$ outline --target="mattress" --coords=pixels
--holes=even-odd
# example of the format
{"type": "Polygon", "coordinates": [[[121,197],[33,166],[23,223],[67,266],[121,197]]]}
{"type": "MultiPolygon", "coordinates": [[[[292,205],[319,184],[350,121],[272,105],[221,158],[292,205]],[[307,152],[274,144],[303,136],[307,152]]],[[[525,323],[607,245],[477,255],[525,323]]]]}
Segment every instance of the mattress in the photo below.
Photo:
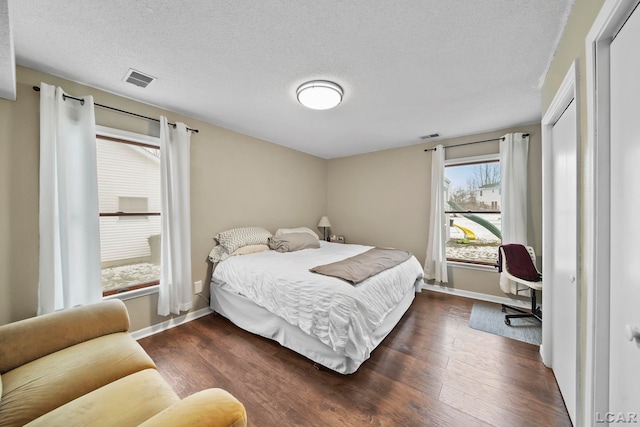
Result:
{"type": "MultiPolygon", "coordinates": [[[[268,251],[255,254],[232,257],[217,265],[212,276],[212,307],[245,329],[276,340],[277,331],[264,331],[265,320],[260,316],[242,315],[238,301],[256,306],[260,313],[272,315],[279,328],[296,329],[301,332],[301,337],[308,337],[337,356],[353,362],[349,370],[366,360],[371,352],[388,333],[411,303],[414,293],[421,290],[423,271],[418,261],[413,257],[356,285],[352,285],[342,280],[309,272],[312,267],[338,261],[369,250],[370,246],[331,243],[322,241],[320,249],[308,249],[287,253],[268,251]]],[[[278,341],[282,344],[309,357],[305,352],[306,346],[298,346],[278,341]]]]}

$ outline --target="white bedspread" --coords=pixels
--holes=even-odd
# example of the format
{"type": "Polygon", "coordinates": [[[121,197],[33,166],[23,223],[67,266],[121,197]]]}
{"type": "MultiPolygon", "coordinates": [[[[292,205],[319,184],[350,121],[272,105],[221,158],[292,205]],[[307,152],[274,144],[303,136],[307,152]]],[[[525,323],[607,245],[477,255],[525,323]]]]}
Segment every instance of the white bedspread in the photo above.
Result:
{"type": "Polygon", "coordinates": [[[318,339],[338,353],[360,361],[366,359],[374,347],[368,335],[383,322],[387,315],[412,287],[418,292],[422,283],[423,270],[416,258],[412,257],[398,266],[384,271],[354,286],[342,280],[309,272],[309,268],[338,261],[366,251],[371,246],[337,244],[322,241],[320,249],[309,249],[288,253],[269,251],[248,255],[230,257],[216,266],[212,278],[213,282],[226,289],[249,298],[254,302],[318,339]]]}

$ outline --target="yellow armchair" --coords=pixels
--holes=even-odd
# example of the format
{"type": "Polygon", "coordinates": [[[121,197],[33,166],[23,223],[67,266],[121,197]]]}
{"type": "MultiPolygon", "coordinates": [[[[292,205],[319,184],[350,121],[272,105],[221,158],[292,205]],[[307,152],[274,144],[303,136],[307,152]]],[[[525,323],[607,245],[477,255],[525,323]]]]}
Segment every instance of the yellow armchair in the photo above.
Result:
{"type": "Polygon", "coordinates": [[[203,390],[181,401],[157,371],[155,364],[142,348],[129,334],[129,318],[124,304],[116,299],[95,304],[71,309],[0,326],[0,426],[28,425],[33,426],[110,426],[169,426],[192,425],[215,426],[246,426],[247,419],[244,407],[235,397],[221,389],[203,390]]]}

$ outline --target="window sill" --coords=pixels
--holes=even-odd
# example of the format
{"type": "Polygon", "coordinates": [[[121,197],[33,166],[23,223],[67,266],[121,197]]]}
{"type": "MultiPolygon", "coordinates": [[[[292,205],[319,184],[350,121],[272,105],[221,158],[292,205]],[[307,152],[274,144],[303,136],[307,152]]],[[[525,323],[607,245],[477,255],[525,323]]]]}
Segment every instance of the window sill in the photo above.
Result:
{"type": "Polygon", "coordinates": [[[126,300],[137,298],[157,293],[159,292],[159,285],[154,285],[147,287],[143,288],[125,292],[115,294],[104,297],[103,296],[103,300],[118,299],[125,301],[126,300]]]}
{"type": "Polygon", "coordinates": [[[496,267],[486,265],[469,263],[452,261],[447,261],[448,267],[473,270],[480,271],[493,272],[497,273],[498,271],[496,267]]]}

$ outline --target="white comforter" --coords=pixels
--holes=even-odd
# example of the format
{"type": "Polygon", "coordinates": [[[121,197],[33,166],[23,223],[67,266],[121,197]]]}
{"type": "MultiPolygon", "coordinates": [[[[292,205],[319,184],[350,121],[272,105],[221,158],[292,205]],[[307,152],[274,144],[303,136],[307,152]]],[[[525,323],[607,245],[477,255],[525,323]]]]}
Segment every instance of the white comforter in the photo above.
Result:
{"type": "Polygon", "coordinates": [[[412,257],[398,266],[384,271],[354,286],[342,280],[309,272],[310,268],[344,259],[366,251],[371,246],[337,244],[321,241],[321,248],[304,250],[288,253],[269,251],[248,255],[230,257],[215,268],[212,278],[217,285],[248,298],[293,325],[297,326],[306,333],[316,337],[339,354],[358,360],[365,360],[373,349],[369,334],[377,328],[403,297],[413,286],[418,293],[422,282],[423,270],[416,258],[412,257]]]}

